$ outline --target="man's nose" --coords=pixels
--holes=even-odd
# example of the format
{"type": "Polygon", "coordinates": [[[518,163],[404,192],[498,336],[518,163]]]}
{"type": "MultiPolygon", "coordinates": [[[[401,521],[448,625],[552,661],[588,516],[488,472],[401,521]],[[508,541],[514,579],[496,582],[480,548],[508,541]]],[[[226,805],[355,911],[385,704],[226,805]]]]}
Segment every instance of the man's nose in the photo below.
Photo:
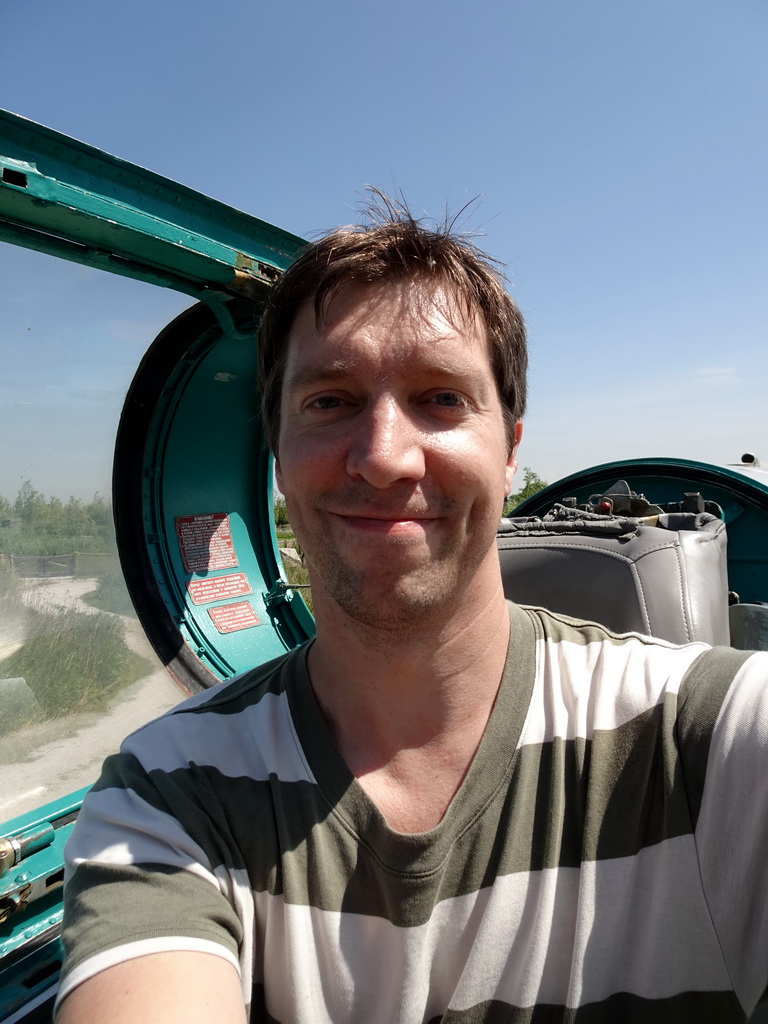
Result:
{"type": "Polygon", "coordinates": [[[355,430],[348,449],[347,468],[349,475],[362,478],[375,487],[386,487],[401,480],[419,480],[424,476],[425,468],[423,441],[420,431],[407,412],[394,399],[388,398],[369,405],[362,417],[355,417],[355,430]]]}

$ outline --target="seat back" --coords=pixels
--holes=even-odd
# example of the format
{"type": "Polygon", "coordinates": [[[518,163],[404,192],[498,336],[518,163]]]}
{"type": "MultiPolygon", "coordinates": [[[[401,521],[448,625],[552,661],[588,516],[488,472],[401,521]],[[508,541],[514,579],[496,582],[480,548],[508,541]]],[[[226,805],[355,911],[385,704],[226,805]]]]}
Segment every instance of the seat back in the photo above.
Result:
{"type": "Polygon", "coordinates": [[[617,632],[635,631],[679,643],[697,640],[713,644],[729,644],[727,563],[725,523],[709,513],[674,512],[637,518],[597,514],[560,506],[544,519],[519,518],[502,520],[497,538],[504,589],[508,599],[600,623],[617,632]]]}

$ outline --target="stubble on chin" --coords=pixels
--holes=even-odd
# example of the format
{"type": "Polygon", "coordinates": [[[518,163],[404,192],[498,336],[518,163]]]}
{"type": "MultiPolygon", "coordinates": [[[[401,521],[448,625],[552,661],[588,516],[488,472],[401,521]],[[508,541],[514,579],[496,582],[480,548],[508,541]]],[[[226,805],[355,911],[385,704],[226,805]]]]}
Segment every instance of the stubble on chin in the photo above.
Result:
{"type": "MultiPolygon", "coordinates": [[[[293,527],[304,551],[318,624],[329,621],[338,629],[342,618],[365,629],[367,642],[376,646],[423,637],[441,628],[446,618],[453,615],[495,543],[495,533],[498,516],[487,515],[487,521],[472,521],[473,544],[457,531],[448,536],[442,530],[427,540],[428,552],[416,553],[409,541],[392,540],[392,546],[374,563],[370,558],[370,549],[360,552],[360,562],[354,560],[355,551],[345,551],[343,542],[328,543],[334,523],[326,524],[327,536],[319,529],[307,529],[298,514],[293,527]]],[[[453,514],[453,504],[444,496],[439,503],[433,499],[430,507],[439,509],[446,521],[459,516],[453,514]]]]}
{"type": "Polygon", "coordinates": [[[331,566],[322,564],[308,565],[316,609],[326,601],[338,609],[353,623],[366,628],[370,645],[386,647],[397,641],[423,636],[430,625],[444,617],[445,613],[455,607],[457,591],[467,584],[453,567],[432,564],[399,574],[389,573],[381,569],[364,572],[335,563],[331,566]]]}

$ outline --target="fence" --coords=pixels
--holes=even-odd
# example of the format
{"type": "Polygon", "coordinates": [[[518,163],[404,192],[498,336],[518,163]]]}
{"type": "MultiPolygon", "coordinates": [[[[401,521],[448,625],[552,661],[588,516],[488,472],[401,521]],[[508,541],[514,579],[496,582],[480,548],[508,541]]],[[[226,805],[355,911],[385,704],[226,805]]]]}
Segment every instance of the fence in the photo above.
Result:
{"type": "Polygon", "coordinates": [[[67,555],[45,556],[21,555],[5,555],[5,562],[13,573],[22,578],[37,578],[83,576],[99,576],[111,573],[121,573],[118,555],[103,553],[74,553],[67,555]]]}

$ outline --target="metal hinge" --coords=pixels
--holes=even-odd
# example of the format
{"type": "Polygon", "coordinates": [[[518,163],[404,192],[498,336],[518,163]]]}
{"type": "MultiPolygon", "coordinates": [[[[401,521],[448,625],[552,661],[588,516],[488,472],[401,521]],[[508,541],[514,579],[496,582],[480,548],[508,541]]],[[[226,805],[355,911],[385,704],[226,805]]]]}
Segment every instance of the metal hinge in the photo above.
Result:
{"type": "Polygon", "coordinates": [[[28,904],[30,896],[32,892],[32,883],[27,883],[14,892],[6,894],[0,898],[0,924],[4,923],[12,914],[25,910],[28,904]]]}
{"type": "Polygon", "coordinates": [[[48,821],[27,829],[17,834],[0,838],[0,878],[23,859],[48,846],[53,842],[55,831],[52,825],[48,821]]]}
{"type": "MultiPolygon", "coordinates": [[[[4,876],[21,862],[52,843],[55,835],[54,826],[49,822],[44,822],[21,832],[0,838],[0,877],[4,876]]],[[[34,894],[35,886],[39,884],[35,878],[30,879],[30,874],[23,871],[9,888],[7,881],[3,886],[4,891],[0,894],[0,925],[13,914],[25,910],[34,894]]]]}
{"type": "Polygon", "coordinates": [[[269,607],[279,602],[289,600],[287,596],[287,591],[305,588],[309,588],[311,584],[294,584],[288,583],[279,578],[264,595],[265,604],[269,607]]]}

